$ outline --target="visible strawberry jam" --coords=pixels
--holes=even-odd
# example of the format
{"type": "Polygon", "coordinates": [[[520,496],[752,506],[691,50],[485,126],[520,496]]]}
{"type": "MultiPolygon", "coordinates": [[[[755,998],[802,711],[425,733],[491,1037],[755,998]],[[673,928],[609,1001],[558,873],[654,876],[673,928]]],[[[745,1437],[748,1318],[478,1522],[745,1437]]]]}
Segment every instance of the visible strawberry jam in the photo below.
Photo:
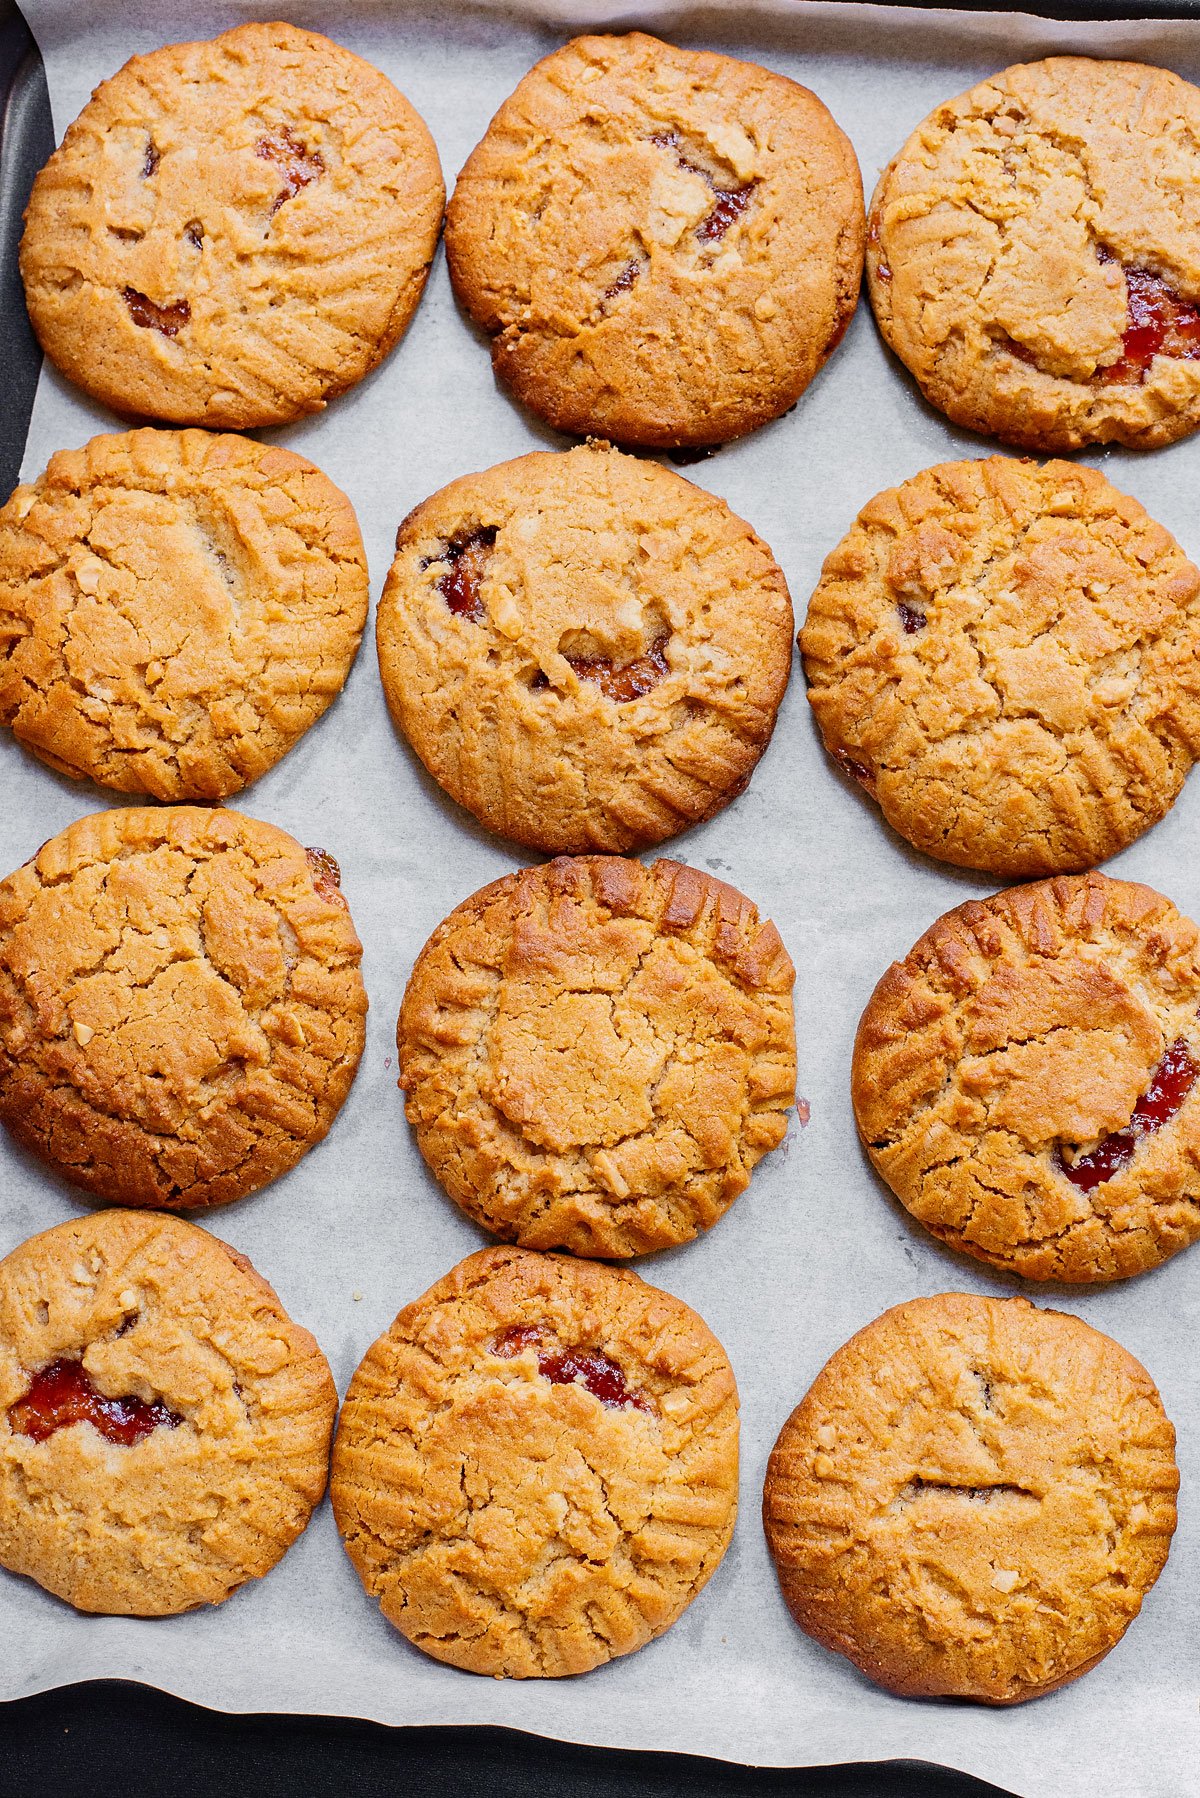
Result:
{"type": "Polygon", "coordinates": [[[532,1347],[536,1352],[539,1372],[553,1384],[580,1384],[604,1404],[613,1407],[631,1406],[653,1415],[653,1408],[645,1397],[629,1387],[618,1364],[601,1350],[557,1347],[541,1325],[512,1325],[499,1333],[492,1344],[493,1352],[501,1358],[514,1358],[532,1347]]]}
{"type": "MultiPolygon", "coordinates": [[[[605,695],[618,703],[625,703],[645,695],[669,672],[665,651],[669,636],[665,634],[655,640],[646,654],[624,664],[616,664],[609,658],[565,657],[577,676],[596,683],[605,695]]],[[[535,690],[545,689],[550,684],[545,674],[539,670],[531,683],[535,690]]]]}
{"type": "Polygon", "coordinates": [[[833,758],[843,770],[861,784],[869,788],[872,781],[872,776],[870,771],[867,767],[851,758],[846,751],[838,750],[833,750],[833,758]]]}
{"type": "Polygon", "coordinates": [[[143,162],[140,172],[141,178],[148,179],[155,173],[160,161],[160,153],[151,138],[147,138],[143,162]]]}
{"type": "Polygon", "coordinates": [[[136,1397],[109,1398],[97,1391],[81,1360],[58,1359],[36,1373],[26,1394],[9,1407],[8,1414],[12,1431],[42,1442],[59,1429],[83,1422],[90,1423],[107,1441],[124,1446],[133,1446],[160,1427],[176,1428],[184,1419],[160,1401],[148,1403],[136,1397]]]}
{"type": "Polygon", "coordinates": [[[605,301],[610,301],[631,290],[641,274],[641,262],[635,258],[627,262],[613,282],[605,291],[603,297],[605,301]]]}
{"type": "Polygon", "coordinates": [[[303,142],[297,139],[286,125],[260,139],[255,146],[257,156],[278,165],[283,172],[284,185],[272,205],[271,218],[289,200],[324,173],[325,166],[319,151],[309,151],[303,142]]]}
{"type": "Polygon", "coordinates": [[[186,299],[179,300],[166,306],[160,306],[139,291],[127,286],[123,291],[124,299],[134,323],[140,327],[156,329],[168,338],[175,339],[180,329],[190,320],[190,305],[186,299]]]}
{"type": "Polygon", "coordinates": [[[1170,1045],[1156,1067],[1146,1092],[1139,1097],[1127,1127],[1104,1138],[1095,1149],[1069,1163],[1064,1159],[1061,1147],[1055,1150],[1055,1164],[1071,1183],[1082,1191],[1089,1192],[1112,1177],[1129,1162],[1141,1137],[1158,1131],[1175,1116],[1194,1085],[1200,1070],[1185,1040],[1181,1038],[1170,1045]]]}
{"type": "Polygon", "coordinates": [[[347,903],[340,890],[340,867],[335,858],[328,852],[320,848],[308,847],[305,851],[315,889],[326,901],[345,908],[347,903]]]}
{"type": "MultiPolygon", "coordinates": [[[[1115,364],[1095,370],[1094,383],[1136,385],[1143,382],[1155,355],[1188,360],[1200,359],[1200,310],[1152,272],[1141,267],[1124,268],[1127,293],[1127,322],[1122,343],[1122,355],[1115,364]]],[[[1116,261],[1111,252],[1101,247],[1098,258],[1103,264],[1116,261]]]]}
{"type": "Polygon", "coordinates": [[[911,605],[901,600],[897,605],[897,611],[904,630],[906,634],[915,634],[924,628],[927,623],[927,615],[919,608],[911,605]]]}
{"type": "Polygon", "coordinates": [[[497,536],[497,527],[483,527],[462,538],[449,542],[439,555],[423,559],[420,565],[424,569],[436,562],[446,562],[450,567],[435,583],[451,612],[474,622],[481,622],[485,614],[481,595],[479,590],[489,555],[497,536]]]}
{"type": "MultiPolygon", "coordinates": [[[[877,256],[876,266],[875,270],[877,279],[885,283],[890,282],[894,276],[891,268],[881,256],[877,256]]],[[[873,218],[867,233],[867,244],[877,252],[880,244],[879,223],[878,218],[873,218]]]]}
{"type": "Polygon", "coordinates": [[[710,211],[695,228],[695,237],[702,243],[719,241],[747,208],[756,183],[752,181],[733,188],[722,188],[707,169],[685,156],[680,146],[678,134],[673,131],[655,134],[651,141],[658,147],[672,151],[679,167],[686,172],[697,175],[707,184],[715,197],[715,203],[710,211]]]}

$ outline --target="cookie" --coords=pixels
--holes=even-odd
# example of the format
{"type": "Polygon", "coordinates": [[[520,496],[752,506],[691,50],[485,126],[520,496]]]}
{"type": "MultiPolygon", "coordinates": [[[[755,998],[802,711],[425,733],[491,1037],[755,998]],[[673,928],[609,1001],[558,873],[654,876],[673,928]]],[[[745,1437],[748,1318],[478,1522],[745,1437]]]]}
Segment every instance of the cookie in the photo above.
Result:
{"type": "Polygon", "coordinates": [[[745,787],[770,738],[790,672],[792,615],[787,585],[767,546],[722,501],[663,467],[594,444],[564,453],[535,453],[454,482],[410,513],[400,528],[395,559],[378,608],[377,635],[381,675],[392,716],[434,778],[490,830],[548,853],[618,850],[654,844],[715,814],[745,787]]]}
{"type": "Polygon", "coordinates": [[[833,1355],[781,1431],[769,1461],[764,1492],[764,1524],[785,1600],[802,1629],[890,1691],[909,1697],[949,1696],[1007,1705],[1046,1694],[1089,1671],[1120,1640],[1164,1566],[1176,1520],[1175,1435],[1150,1376],[1120,1345],[1071,1315],[1035,1308],[1026,1301],[949,1293],[906,1303],[876,1318],[833,1355]]]}
{"type": "Polygon", "coordinates": [[[330,1484],[334,1514],[354,1568],[391,1623],[433,1658],[476,1673],[513,1677],[554,1677],[581,1673],[644,1645],[672,1625],[715,1571],[731,1539],[737,1504],[738,1404],[734,1375],[720,1344],[695,1312],[628,1271],[511,1249],[492,1249],[470,1256],[406,1309],[371,1347],[351,1381],[338,1425],[330,1484]]]}
{"type": "Polygon", "coordinates": [[[741,435],[789,410],[839,342],[856,305],[863,259],[864,223],[861,179],[852,147],[822,103],[803,87],[754,64],[678,48],[637,33],[577,38],[538,63],[501,108],[459,176],[445,219],[447,258],[456,294],[475,322],[492,336],[493,368],[519,401],[557,429],[648,446],[708,446],[741,435]]]}
{"type": "Polygon", "coordinates": [[[18,1141],[73,1184],[112,1203],[185,1209],[223,1203],[258,1189],[290,1168],[327,1133],[351,1085],[363,1045],[367,1002],[359,971],[361,948],[339,889],[336,863],[321,850],[305,850],[281,829],[231,811],[181,807],[114,810],[85,816],[0,884],[0,1117],[18,1141]]]}
{"type": "Polygon", "coordinates": [[[466,1213],[495,1235],[537,1249],[564,1248],[586,1256],[625,1257],[685,1242],[713,1225],[746,1187],[759,1158],[782,1142],[795,1092],[794,969],[774,927],[736,890],[688,866],[599,857],[564,859],[501,878],[465,901],[440,925],[420,954],[407,986],[398,1028],[400,1080],[421,1153],[440,1182],[466,1213]]]}
{"type": "Polygon", "coordinates": [[[958,907],[936,921],[907,956],[884,975],[862,1015],[853,1052],[852,1091],[859,1132],[879,1173],[918,1221],[948,1245],[1029,1279],[1098,1282],[1124,1278],[1154,1267],[1200,1236],[1200,933],[1169,901],[1147,887],[1093,873],[1019,887],[958,907]]]}
{"type": "Polygon", "coordinates": [[[243,24],[209,41],[171,45],[132,60],[99,87],[34,183],[19,254],[30,318],[45,353],[88,394],[118,411],[187,424],[240,428],[280,424],[314,412],[367,375],[399,341],[420,298],[440,229],[444,191],[435,145],[419,115],[377,69],[323,36],[279,22],[243,24]]]}
{"type": "Polygon", "coordinates": [[[60,1225],[23,1243],[0,1264],[0,1563],[86,1612],[159,1617],[222,1601],[245,1582],[268,1573],[302,1531],[324,1491],[337,1390],[315,1339],[288,1317],[276,1295],[245,1257],[191,1223],[161,1214],[107,1211],[60,1225]]]}
{"type": "Polygon", "coordinates": [[[1146,449],[1174,442],[1200,425],[1200,90],[1167,70],[1136,63],[1066,56],[1011,67],[930,113],[884,172],[872,201],[867,256],[871,300],[884,339],[915,377],[925,397],[955,423],[1037,451],[1061,451],[1109,441],[1146,449]]]}
{"type": "Polygon", "coordinates": [[[1090,467],[995,458],[939,465],[874,498],[825,564],[800,639],[812,707],[828,750],[879,804],[889,824],[919,849],[950,863],[1014,877],[1083,870],[1127,846],[1170,809],[1200,748],[1200,574],[1165,529],[1090,467]]]}
{"type": "Polygon", "coordinates": [[[316,468],[298,455],[235,435],[143,430],[94,438],[85,448],[55,454],[38,482],[18,488],[0,514],[0,718],[27,747],[61,773],[165,800],[218,799],[239,791],[283,756],[340,692],[358,645],[367,611],[369,575],[351,502],[316,468]]]}

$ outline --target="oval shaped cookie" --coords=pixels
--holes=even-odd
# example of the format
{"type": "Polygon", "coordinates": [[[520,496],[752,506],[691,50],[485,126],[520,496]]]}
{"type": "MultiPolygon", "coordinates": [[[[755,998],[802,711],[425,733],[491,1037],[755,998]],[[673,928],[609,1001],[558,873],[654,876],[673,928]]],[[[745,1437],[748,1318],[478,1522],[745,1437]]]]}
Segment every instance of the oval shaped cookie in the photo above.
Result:
{"type": "Polygon", "coordinates": [[[1031,1279],[1095,1282],[1124,1278],[1155,1266],[1200,1236],[1200,933],[1169,901],[1147,887],[1093,873],[1015,888],[943,915],[880,981],[859,1023],[851,1085],[859,1131],[877,1169],[912,1215],[950,1246],[1031,1279]]]}
{"type": "Polygon", "coordinates": [[[492,364],[520,401],[558,429],[658,447],[711,445],[738,436],[788,411],[840,340],[857,301],[865,239],[861,179],[852,147],[816,95],[759,65],[669,45],[642,33],[577,38],[538,63],[506,101],[459,175],[446,220],[447,258],[456,293],[477,324],[492,335],[492,364]]]}
{"type": "Polygon", "coordinates": [[[334,1514],[355,1570],[390,1622],[427,1655],[473,1672],[507,1677],[555,1677],[581,1673],[645,1645],[675,1621],[715,1571],[732,1536],[737,1503],[738,1403],[735,1379],[721,1345],[693,1310],[627,1271],[513,1249],[489,1249],[468,1258],[401,1313],[367,1353],[351,1382],[339,1420],[330,1482],[334,1514]]]}
{"type": "Polygon", "coordinates": [[[433,139],[412,106],[377,69],[323,36],[276,22],[243,24],[209,41],[170,45],[132,60],[97,90],[35,181],[25,217],[19,260],[30,318],[45,353],[80,387],[115,410],[186,424],[246,428],[282,423],[315,411],[363,378],[399,342],[420,298],[439,232],[445,193],[433,139]]]}
{"type": "Polygon", "coordinates": [[[400,1082],[422,1155],[456,1203],[493,1234],[539,1250],[560,1247],[588,1256],[624,1257],[684,1242],[713,1225],[744,1190],[760,1157],[783,1141],[795,1092],[794,969],[776,931],[736,890],[688,866],[597,857],[563,859],[502,878],[467,899],[439,926],[421,953],[408,983],[398,1027],[400,1082]]]}
{"type": "Polygon", "coordinates": [[[594,444],[561,454],[535,453],[458,480],[416,508],[399,528],[396,556],[377,611],[377,638],[382,680],[392,716],[434,778],[490,830],[550,853],[619,850],[656,843],[716,813],[744,788],[767,745],[790,672],[792,616],[786,582],[765,543],[720,500],[660,466],[594,444]]]}
{"type": "Polygon", "coordinates": [[[180,807],[117,809],[84,817],[42,847],[33,859],[0,883],[0,1117],[18,1141],[71,1182],[112,1203],[186,1209],[226,1202],[258,1189],[290,1168],[327,1133],[350,1088],[362,1049],[367,1002],[359,970],[361,948],[338,885],[337,864],[321,850],[306,850],[280,829],[232,811],[180,807]]]}
{"type": "Polygon", "coordinates": [[[268,1573],[303,1529],[324,1491],[337,1394],[327,1363],[313,1337],[290,1320],[275,1294],[242,1254],[192,1224],[161,1214],[107,1211],[62,1224],[23,1243],[0,1263],[0,1562],[84,1611],[150,1617],[221,1602],[246,1581],[268,1573]]]}
{"type": "Polygon", "coordinates": [[[318,469],[298,455],[235,435],[143,430],[96,437],[82,449],[58,452],[36,483],[19,487],[0,512],[0,718],[28,748],[61,773],[165,800],[223,798],[242,789],[286,753],[340,692],[361,637],[369,597],[365,555],[351,503],[318,469]]]}
{"type": "Polygon", "coordinates": [[[1150,1375],[1122,1346],[1071,1315],[1033,1308],[1027,1301],[948,1293],[903,1304],[871,1322],[833,1355],[781,1431],[769,1461],[764,1492],[764,1524],[785,1600],[802,1629],[890,1691],[913,1697],[950,1696],[1006,1705],[1046,1694],[1087,1672],[1120,1640],[1164,1566],[1176,1520],[1175,1434],[1150,1375]]]}
{"type": "Polygon", "coordinates": [[[931,113],[883,173],[872,202],[867,257],[871,299],[883,337],[916,378],[926,398],[956,423],[1037,451],[1061,451],[1109,441],[1146,449],[1172,442],[1200,425],[1200,90],[1164,68],[1082,57],[1055,57],[1009,68],[931,113]]]}
{"type": "Polygon", "coordinates": [[[916,847],[945,861],[1010,877],[1083,870],[1126,846],[1167,813],[1200,751],[1200,574],[1165,529],[1089,467],[991,458],[932,467],[872,500],[825,564],[800,637],[810,701],[829,752],[879,803],[889,824],[916,847]]]}

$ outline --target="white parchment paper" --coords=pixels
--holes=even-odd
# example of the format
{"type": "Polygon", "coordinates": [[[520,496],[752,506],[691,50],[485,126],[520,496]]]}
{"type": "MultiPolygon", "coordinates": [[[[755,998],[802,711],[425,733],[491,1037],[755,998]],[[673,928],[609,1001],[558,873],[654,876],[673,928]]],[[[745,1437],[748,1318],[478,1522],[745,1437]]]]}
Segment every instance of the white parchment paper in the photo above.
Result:
{"type": "MultiPolygon", "coordinates": [[[[26,1581],[0,1573],[0,1699],[102,1675],[142,1680],[215,1708],[349,1714],[402,1724],[494,1723],[585,1742],[786,1765],[911,1755],[964,1769],[1025,1795],[1179,1798],[1198,1789],[1200,1694],[1195,1609],[1200,1531],[1200,1424],[1195,1355],[1200,1246],[1126,1286],[1035,1292],[1114,1335],[1150,1367],[1179,1431],[1182,1518],[1167,1569],[1123,1644],[1080,1683],[1015,1711],[891,1698],[795,1630],[778,1595],[758,1516],[764,1464],[779,1427],[831,1351],[887,1305],[947,1289],[1010,1292],[1012,1285],[936,1245],[890,1199],[857,1145],[847,1090],[854,1024],[878,976],[941,911],[995,884],[920,858],[894,837],[821,752],[797,667],[773,743],[745,795],[667,850],[736,883],[775,919],[798,967],[799,1088],[813,1110],[708,1237],[638,1264],[644,1276],[694,1304],[724,1341],[738,1376],[743,1401],[743,1512],[727,1559],[683,1620],[651,1647],[572,1682],[491,1682],[427,1660],[384,1623],[343,1556],[326,1502],[279,1568],[214,1611],[158,1621],[81,1617],[26,1581]]],[[[341,699],[294,751],[237,803],[336,855],[361,938],[371,1009],[367,1048],[355,1088],[329,1139],[280,1182],[202,1221],[249,1255],[327,1352],[340,1388],[393,1314],[484,1240],[426,1174],[408,1131],[396,1085],[394,1022],[406,977],[424,937],[457,901],[524,858],[444,800],[388,723],[369,634],[341,699]]],[[[449,185],[498,105],[534,61],[580,27],[642,25],[682,41],[760,60],[814,87],[855,142],[868,194],[885,162],[932,106],[1010,61],[1066,49],[1141,57],[1200,81],[1200,22],[1064,25],[1023,17],[760,0],[689,9],[648,0],[529,0],[507,7],[398,0],[125,0],[119,7],[25,0],[45,58],[58,137],[98,83],[133,53],[278,13],[339,39],[384,69],[421,110],[437,140],[449,185]]],[[[800,620],[823,558],[870,495],[938,460],[992,449],[934,414],[880,343],[864,299],[844,344],[791,415],[687,471],[754,524],[782,561],[800,620]]],[[[454,308],[441,254],[410,334],[382,369],[320,417],[273,435],[317,461],[353,498],[379,593],[400,518],[453,476],[556,441],[494,386],[485,344],[454,308]]],[[[116,800],[53,775],[10,740],[0,741],[0,873],[14,868],[72,819],[116,800]]],[[[1200,556],[1200,437],[1148,455],[1116,450],[1089,457],[1200,556]]],[[[1161,887],[1190,915],[1200,915],[1200,774],[1168,818],[1108,868],[1161,887]]],[[[78,1198],[0,1139],[0,1251],[79,1211],[78,1198]]],[[[46,369],[41,376],[24,469],[33,477],[55,450],[121,425],[46,369]]]]}

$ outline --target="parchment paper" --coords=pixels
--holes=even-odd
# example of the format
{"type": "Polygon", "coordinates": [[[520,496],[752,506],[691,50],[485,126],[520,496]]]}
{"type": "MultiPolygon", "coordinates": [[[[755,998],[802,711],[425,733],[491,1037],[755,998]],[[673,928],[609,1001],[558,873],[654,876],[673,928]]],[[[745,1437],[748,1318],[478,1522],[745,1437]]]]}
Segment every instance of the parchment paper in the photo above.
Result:
{"type": "MultiPolygon", "coordinates": [[[[883,1308],[922,1293],[1016,1288],[937,1245],[892,1202],[857,1146],[847,1090],[852,1031],[877,977],[941,911],[997,884],[920,858],[893,836],[820,751],[797,664],[772,747],[738,803],[666,850],[735,882],[775,919],[798,967],[799,1092],[811,1102],[812,1121],[759,1167],[748,1191],[707,1238],[638,1263],[640,1273],[695,1305],[723,1340],[739,1377],[743,1411],[742,1515],[726,1561],[684,1618],[648,1649],[571,1682],[493,1682],[425,1659],[382,1621],[343,1555],[326,1502],[280,1567],[215,1610],[164,1621],[84,1618],[25,1581],[0,1573],[0,1699],[102,1675],[142,1680],[215,1708],[351,1714],[401,1724],[494,1723],[585,1742],[785,1765],[913,1755],[964,1769],[1023,1794],[1174,1798],[1197,1789],[1200,1725],[1194,1609],[1200,1525],[1200,1413],[1194,1373],[1200,1246],[1125,1286],[1035,1291],[1112,1334],[1150,1367],[1179,1431],[1182,1515],[1168,1567],[1123,1644],[1079,1684],[1016,1710],[892,1699],[793,1627],[777,1591],[758,1516],[764,1462],[781,1423],[833,1349],[883,1308]]],[[[424,1171],[402,1114],[392,1033],[404,982],[424,937],[455,903],[524,858],[444,800],[388,723],[369,634],[340,701],[289,756],[236,803],[336,855],[365,951],[370,1037],[355,1088],[329,1139],[280,1182],[202,1221],[249,1255],[328,1354],[340,1388],[396,1311],[484,1241],[424,1171]]],[[[1064,25],[1020,17],[761,0],[707,8],[538,0],[508,7],[287,2],[284,16],[337,38],[382,67],[420,109],[437,139],[449,185],[498,105],[533,62],[580,26],[642,24],[684,42],[758,59],[814,87],[854,141],[869,195],[881,167],[932,106],[1010,61],[1066,49],[1141,57],[1200,80],[1200,23],[1064,25]]],[[[791,415],[687,471],[753,522],[781,559],[800,620],[823,558],[870,495],[936,461],[995,447],[948,426],[883,350],[864,299],[844,344],[791,415]]],[[[378,595],[400,518],[456,475],[555,441],[493,385],[486,345],[454,308],[441,254],[409,336],[379,372],[316,419],[274,435],[320,464],[354,499],[378,595]]],[[[127,55],[281,11],[275,0],[128,0],[119,7],[27,0],[25,10],[45,56],[57,136],[127,55]]],[[[119,800],[53,775],[9,739],[0,742],[0,873],[14,868],[74,817],[119,800]]],[[[1089,457],[1200,556],[1200,437],[1148,455],[1114,450],[1089,457]]],[[[1108,869],[1155,885],[1200,916],[1200,773],[1169,816],[1108,869]]],[[[77,1196],[0,1138],[0,1252],[80,1210],[77,1196]]],[[[47,369],[41,376],[24,469],[31,478],[54,450],[120,425],[47,369]]]]}

